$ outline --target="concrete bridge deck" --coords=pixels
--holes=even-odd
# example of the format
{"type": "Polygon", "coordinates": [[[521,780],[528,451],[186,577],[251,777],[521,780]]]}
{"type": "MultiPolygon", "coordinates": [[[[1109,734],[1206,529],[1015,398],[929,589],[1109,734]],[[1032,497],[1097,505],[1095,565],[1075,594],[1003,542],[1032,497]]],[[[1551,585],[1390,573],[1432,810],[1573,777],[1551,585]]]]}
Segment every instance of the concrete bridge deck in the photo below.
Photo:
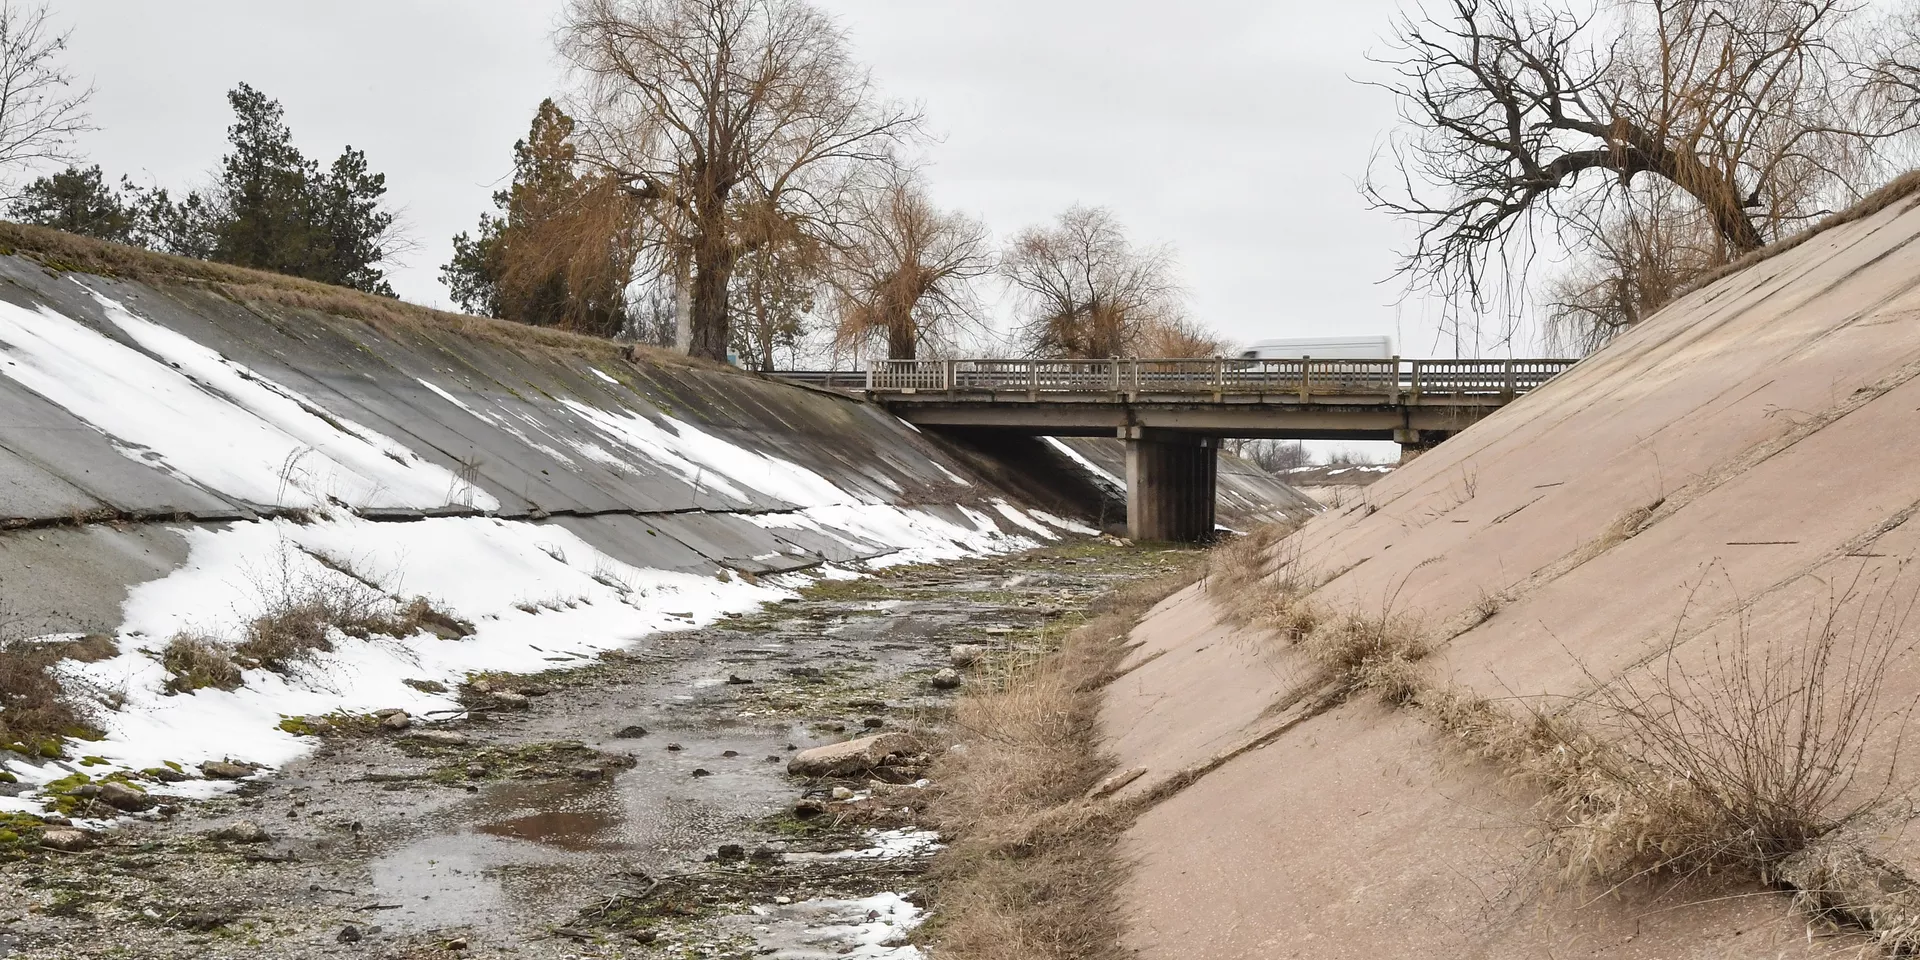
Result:
{"type": "Polygon", "coordinates": [[[1411,452],[1427,449],[1577,363],[1571,359],[1445,360],[1215,359],[985,359],[877,361],[863,372],[786,372],[779,375],[818,386],[861,392],[910,424],[923,427],[1001,430],[1049,436],[1116,436],[1128,442],[1129,525],[1136,539],[1203,540],[1213,532],[1214,446],[1222,438],[1394,440],[1411,452]]]}

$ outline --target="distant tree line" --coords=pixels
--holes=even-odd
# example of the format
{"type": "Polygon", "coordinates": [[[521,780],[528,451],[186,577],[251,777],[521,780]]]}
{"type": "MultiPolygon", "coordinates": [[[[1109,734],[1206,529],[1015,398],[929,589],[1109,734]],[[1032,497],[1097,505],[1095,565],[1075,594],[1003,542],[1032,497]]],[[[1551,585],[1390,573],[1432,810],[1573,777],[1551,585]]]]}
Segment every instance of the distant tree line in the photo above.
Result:
{"type": "MultiPolygon", "coordinates": [[[[823,342],[838,356],[912,358],[973,349],[1068,357],[1214,355],[1224,345],[1185,314],[1169,251],[1135,245],[1109,210],[1076,206],[998,247],[981,221],[937,205],[911,157],[925,143],[920,112],[881,96],[834,21],[808,0],[568,0],[557,38],[577,81],[567,98],[544,100],[512,152],[512,173],[474,229],[456,235],[440,278],[461,310],[512,321],[671,346],[697,356],[769,368],[823,342]],[[996,278],[1014,292],[1019,314],[1007,340],[995,331],[979,286],[996,278]]],[[[232,89],[228,150],[208,184],[183,191],[117,178],[71,154],[70,145],[88,126],[85,91],[58,64],[67,39],[47,29],[47,8],[0,0],[0,167],[65,164],[16,192],[6,210],[20,221],[175,254],[268,270],[392,296],[386,271],[408,245],[386,198],[386,180],[351,146],[325,167],[296,148],[281,105],[246,83],[232,89]]]]}
{"type": "Polygon", "coordinates": [[[227,95],[236,119],[228,131],[229,148],[211,185],[176,198],[166,187],[141,187],[126,177],[111,183],[99,166],[73,166],[30,182],[9,207],[14,220],[175,254],[267,270],[392,296],[383,270],[399,241],[395,215],[381,205],[386,191],[385,176],[370,170],[364,153],[349,146],[325,169],[294,147],[281,105],[243,82],[227,95]]]}
{"type": "Polygon", "coordinates": [[[1075,207],[1051,224],[1025,231],[999,250],[980,221],[939,207],[907,156],[923,139],[918,112],[880,97],[831,19],[806,0],[571,0],[560,31],[560,49],[581,81],[565,110],[550,99],[539,106],[527,138],[514,145],[514,176],[473,232],[459,234],[441,276],[463,309],[511,320],[676,346],[694,355],[770,368],[814,337],[825,337],[838,355],[907,357],[997,348],[978,284],[997,276],[1020,294],[1014,348],[1043,356],[1212,355],[1223,345],[1184,314],[1168,252],[1134,247],[1109,211],[1075,207]]]}

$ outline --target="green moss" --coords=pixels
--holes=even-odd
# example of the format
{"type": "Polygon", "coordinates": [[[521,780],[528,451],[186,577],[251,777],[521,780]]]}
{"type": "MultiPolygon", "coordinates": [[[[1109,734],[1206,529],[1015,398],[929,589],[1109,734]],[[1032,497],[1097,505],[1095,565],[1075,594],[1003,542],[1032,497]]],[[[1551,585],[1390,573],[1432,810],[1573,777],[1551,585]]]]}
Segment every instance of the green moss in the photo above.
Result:
{"type": "Polygon", "coordinates": [[[328,714],[299,716],[284,715],[277,725],[279,729],[296,736],[344,736],[365,735],[378,729],[379,718],[371,714],[353,713],[345,711],[336,711],[328,714]]]}

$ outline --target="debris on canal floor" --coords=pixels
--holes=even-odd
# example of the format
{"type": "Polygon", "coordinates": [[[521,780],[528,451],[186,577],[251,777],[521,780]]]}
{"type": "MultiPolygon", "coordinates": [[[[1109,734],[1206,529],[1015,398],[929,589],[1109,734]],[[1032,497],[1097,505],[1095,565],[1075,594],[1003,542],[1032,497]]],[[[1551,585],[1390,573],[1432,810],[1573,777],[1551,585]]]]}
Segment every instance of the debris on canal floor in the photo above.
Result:
{"type": "Polygon", "coordinates": [[[942,565],[895,567],[864,579],[823,581],[788,599],[562,669],[472,675],[452,693],[469,711],[453,720],[395,725],[340,716],[292,723],[311,751],[281,771],[243,774],[228,794],[172,800],[144,815],[59,821],[18,814],[0,827],[0,948],[23,958],[208,956],[270,960],[321,955],[384,957],[800,957],[917,958],[914,929],[937,910],[924,879],[942,839],[924,823],[932,754],[952,744],[947,692],[930,682],[943,669],[989,679],[1001,663],[1034,656],[1086,618],[1086,605],[1110,589],[1187,561],[1186,552],[1142,550],[1094,541],[942,565]],[[810,749],[867,740],[857,762],[826,768],[790,767],[810,749]]]}

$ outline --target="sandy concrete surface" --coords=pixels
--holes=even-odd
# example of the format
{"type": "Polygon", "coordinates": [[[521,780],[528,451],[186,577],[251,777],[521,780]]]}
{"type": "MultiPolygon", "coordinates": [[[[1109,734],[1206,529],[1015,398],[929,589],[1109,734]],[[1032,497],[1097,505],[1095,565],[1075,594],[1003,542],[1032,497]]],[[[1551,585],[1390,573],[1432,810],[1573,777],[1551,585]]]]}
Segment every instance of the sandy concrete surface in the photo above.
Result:
{"type": "MultiPolygon", "coordinates": [[[[1917,545],[1908,520],[1920,507],[1920,382],[1920,213],[1911,197],[1690,294],[1552,383],[1369,486],[1357,500],[1310,523],[1283,547],[1329,610],[1388,610],[1416,619],[1436,652],[1422,665],[1431,677],[1492,697],[1537,703],[1575,700],[1599,683],[1639,683],[1669,661],[1699,669],[1739,645],[1770,659],[1801,649],[1836,604],[1850,644],[1895,636],[1866,758],[1874,783],[1915,784],[1920,767],[1894,750],[1920,685],[1920,662],[1905,614],[1920,583],[1907,568],[1917,545]],[[1488,597],[1499,612],[1479,623],[1488,597]]],[[[1296,723],[1147,811],[1126,838],[1138,866],[1124,895],[1133,945],[1146,957],[1747,957],[1856,955],[1859,939],[1809,928],[1782,894],[1745,888],[1558,890],[1532,844],[1525,797],[1491,771],[1453,757],[1416,714],[1357,701],[1296,723]]],[[[1303,670],[1296,654],[1271,637],[1224,625],[1214,600],[1198,587],[1167,604],[1139,629],[1133,669],[1115,686],[1102,721],[1122,768],[1147,767],[1133,794],[1276,727],[1269,707],[1303,670]]],[[[1913,830],[1899,823],[1885,831],[1877,851],[1914,871],[1913,830]]]]}

